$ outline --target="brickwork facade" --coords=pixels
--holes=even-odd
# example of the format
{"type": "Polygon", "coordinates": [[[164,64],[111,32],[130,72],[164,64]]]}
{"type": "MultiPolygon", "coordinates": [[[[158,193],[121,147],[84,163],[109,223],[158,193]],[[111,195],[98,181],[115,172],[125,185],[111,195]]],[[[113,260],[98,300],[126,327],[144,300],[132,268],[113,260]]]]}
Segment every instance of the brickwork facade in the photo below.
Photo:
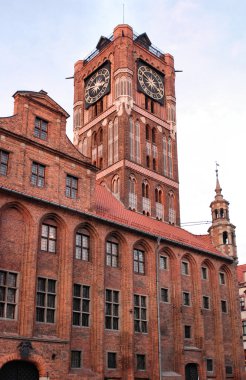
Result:
{"type": "Polygon", "coordinates": [[[75,146],[70,142],[65,133],[67,113],[44,92],[18,91],[14,96],[15,101],[14,116],[0,119],[0,341],[0,380],[6,379],[6,375],[19,364],[33,363],[41,380],[80,379],[164,380],[191,379],[244,379],[243,354],[236,273],[235,256],[213,247],[209,235],[197,237],[178,227],[179,221],[178,169],[175,125],[175,117],[168,121],[168,104],[175,106],[173,58],[168,54],[159,57],[133,41],[132,29],[125,25],[115,28],[113,39],[108,39],[100,50],[105,39],[100,40],[97,55],[87,62],[78,61],[75,66],[75,110],[74,118],[75,146]],[[165,105],[154,102],[154,112],[145,108],[145,95],[137,91],[135,62],[138,57],[165,74],[165,105]],[[84,96],[84,79],[93,74],[106,61],[111,61],[111,91],[94,104],[86,110],[84,96]],[[129,88],[134,89],[132,97],[115,100],[116,80],[129,76],[129,88]],[[163,145],[163,134],[172,145],[172,170],[164,176],[163,145]],[[114,123],[118,117],[117,139],[110,146],[108,134],[110,122],[114,123]],[[139,124],[140,138],[130,140],[130,117],[139,124]],[[151,167],[146,164],[146,148],[150,149],[151,167]],[[138,148],[130,150],[132,143],[140,145],[139,156],[138,148]],[[153,168],[154,154],[157,167],[153,168]],[[175,217],[170,220],[170,209],[175,217]]]}

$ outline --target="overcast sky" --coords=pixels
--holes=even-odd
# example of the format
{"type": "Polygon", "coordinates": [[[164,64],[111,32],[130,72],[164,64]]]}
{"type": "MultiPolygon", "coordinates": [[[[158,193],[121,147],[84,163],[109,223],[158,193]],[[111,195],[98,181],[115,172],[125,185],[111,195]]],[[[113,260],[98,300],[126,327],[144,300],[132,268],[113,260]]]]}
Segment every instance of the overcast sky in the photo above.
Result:
{"type": "MultiPolygon", "coordinates": [[[[177,119],[179,166],[181,217],[182,222],[211,221],[209,204],[214,199],[215,179],[215,160],[219,163],[219,177],[223,195],[230,203],[230,218],[236,229],[239,260],[240,264],[246,263],[246,201],[245,196],[246,130],[246,29],[245,24],[246,4],[245,0],[147,0],[124,0],[125,20],[138,33],[146,32],[153,44],[165,52],[174,55],[176,69],[184,71],[176,76],[177,119]]],[[[101,35],[107,36],[111,34],[115,26],[123,22],[123,0],[0,0],[0,116],[8,116],[13,114],[13,102],[12,95],[18,90],[44,90],[71,115],[73,111],[73,81],[64,79],[73,75],[73,66],[76,61],[83,58],[94,49],[101,35]]],[[[203,224],[189,230],[197,234],[206,233],[209,224],[203,224]]],[[[72,138],[72,116],[68,121],[68,135],[72,138]]]]}

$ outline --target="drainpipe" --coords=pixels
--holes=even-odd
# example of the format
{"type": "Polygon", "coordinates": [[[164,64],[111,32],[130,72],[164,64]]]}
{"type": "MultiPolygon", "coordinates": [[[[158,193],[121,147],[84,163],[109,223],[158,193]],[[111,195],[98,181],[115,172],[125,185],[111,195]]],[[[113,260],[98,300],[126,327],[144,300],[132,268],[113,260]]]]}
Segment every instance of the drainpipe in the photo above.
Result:
{"type": "Polygon", "coordinates": [[[159,279],[159,253],[158,255],[161,239],[159,236],[157,239],[157,243],[155,252],[156,256],[156,279],[157,299],[157,318],[158,338],[158,346],[159,366],[159,379],[161,380],[162,378],[162,365],[161,344],[161,340],[160,321],[160,298],[159,279]]]}

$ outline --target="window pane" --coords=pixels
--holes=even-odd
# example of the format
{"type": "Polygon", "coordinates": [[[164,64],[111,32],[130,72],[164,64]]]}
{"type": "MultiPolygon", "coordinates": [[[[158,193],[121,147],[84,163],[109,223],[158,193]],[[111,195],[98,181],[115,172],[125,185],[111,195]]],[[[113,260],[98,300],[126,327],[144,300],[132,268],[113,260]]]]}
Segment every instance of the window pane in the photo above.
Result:
{"type": "Polygon", "coordinates": [[[74,284],[73,291],[73,295],[77,297],[80,297],[81,287],[80,285],[74,284]]]}
{"type": "Polygon", "coordinates": [[[47,307],[51,308],[55,308],[55,297],[56,296],[52,295],[49,294],[47,298],[47,307]]]}
{"type": "Polygon", "coordinates": [[[89,300],[89,288],[90,290],[89,286],[83,286],[83,296],[84,298],[88,298],[89,300]]]}
{"type": "Polygon", "coordinates": [[[48,240],[45,238],[41,238],[41,249],[42,251],[46,251],[47,253],[48,249],[48,240]]]}
{"type": "Polygon", "coordinates": [[[79,326],[80,324],[80,313],[73,313],[73,325],[79,326]]]}
{"type": "Polygon", "coordinates": [[[116,319],[117,318],[113,318],[113,328],[114,330],[118,330],[118,318],[116,319]]]}
{"type": "Polygon", "coordinates": [[[52,253],[56,252],[56,241],[54,240],[49,240],[49,252],[54,252],[52,253]]]}
{"type": "Polygon", "coordinates": [[[0,287],[0,301],[5,301],[5,289],[6,288],[0,287]]]}
{"type": "Polygon", "coordinates": [[[48,225],[43,224],[42,227],[42,236],[44,237],[48,237],[48,225]]]}
{"type": "Polygon", "coordinates": [[[89,314],[82,314],[82,326],[86,326],[85,327],[89,326],[89,314]]]}
{"type": "Polygon", "coordinates": [[[81,248],[80,247],[76,247],[76,254],[75,255],[76,259],[81,259],[81,248]]]}
{"type": "Polygon", "coordinates": [[[6,283],[6,273],[2,271],[0,271],[0,285],[5,285],[6,283]]]}
{"type": "Polygon", "coordinates": [[[83,300],[83,312],[89,312],[89,300],[83,300]]]}
{"type": "Polygon", "coordinates": [[[37,299],[36,303],[37,301],[37,306],[45,306],[45,294],[43,293],[38,293],[37,295],[37,299]]]}
{"type": "Polygon", "coordinates": [[[89,237],[84,235],[82,236],[83,240],[83,247],[84,247],[88,248],[89,246],[89,237]]]}
{"type": "Polygon", "coordinates": [[[106,301],[110,301],[108,302],[112,301],[112,291],[107,289],[106,292],[106,301]]]}
{"type": "Polygon", "coordinates": [[[55,293],[55,289],[56,281],[54,280],[48,280],[48,292],[53,293],[55,293]]]}
{"type": "Polygon", "coordinates": [[[17,275],[12,273],[8,273],[7,281],[7,285],[12,287],[16,287],[16,279],[17,275]]]}
{"type": "Polygon", "coordinates": [[[73,301],[73,310],[75,311],[79,311],[81,310],[81,306],[80,299],[74,298],[73,301]]]}
{"type": "Polygon", "coordinates": [[[47,310],[47,322],[50,323],[54,323],[54,310],[48,309],[47,310]]]}
{"type": "Polygon", "coordinates": [[[40,322],[44,322],[44,309],[38,308],[36,310],[36,321],[40,322]]]}
{"type": "Polygon", "coordinates": [[[49,238],[54,239],[56,238],[56,228],[51,226],[49,226],[49,238]]]}
{"type": "Polygon", "coordinates": [[[15,315],[14,316],[15,312],[15,305],[7,304],[7,308],[6,317],[10,319],[14,319],[15,315]]]}
{"type": "Polygon", "coordinates": [[[45,279],[43,278],[38,278],[38,287],[37,287],[39,291],[45,291],[45,279]]]}

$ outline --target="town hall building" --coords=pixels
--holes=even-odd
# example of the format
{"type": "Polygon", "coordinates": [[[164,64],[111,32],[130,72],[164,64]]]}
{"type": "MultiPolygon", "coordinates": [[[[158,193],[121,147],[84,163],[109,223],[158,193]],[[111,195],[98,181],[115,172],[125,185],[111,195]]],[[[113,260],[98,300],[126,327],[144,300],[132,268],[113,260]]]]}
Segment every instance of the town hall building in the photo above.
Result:
{"type": "Polygon", "coordinates": [[[74,139],[72,143],[66,135],[67,112],[43,90],[38,92],[21,90],[14,94],[14,115],[0,118],[0,380],[101,380],[105,379],[138,380],[205,380],[244,379],[244,358],[237,283],[237,256],[234,225],[229,220],[229,202],[224,199],[217,174],[214,198],[211,203],[212,222],[207,235],[196,236],[180,227],[179,189],[176,120],[175,70],[173,57],[153,46],[147,34],[136,35],[130,26],[123,24],[116,27],[110,37],[101,37],[94,51],[86,58],[75,63],[74,80],[74,139]]]}

